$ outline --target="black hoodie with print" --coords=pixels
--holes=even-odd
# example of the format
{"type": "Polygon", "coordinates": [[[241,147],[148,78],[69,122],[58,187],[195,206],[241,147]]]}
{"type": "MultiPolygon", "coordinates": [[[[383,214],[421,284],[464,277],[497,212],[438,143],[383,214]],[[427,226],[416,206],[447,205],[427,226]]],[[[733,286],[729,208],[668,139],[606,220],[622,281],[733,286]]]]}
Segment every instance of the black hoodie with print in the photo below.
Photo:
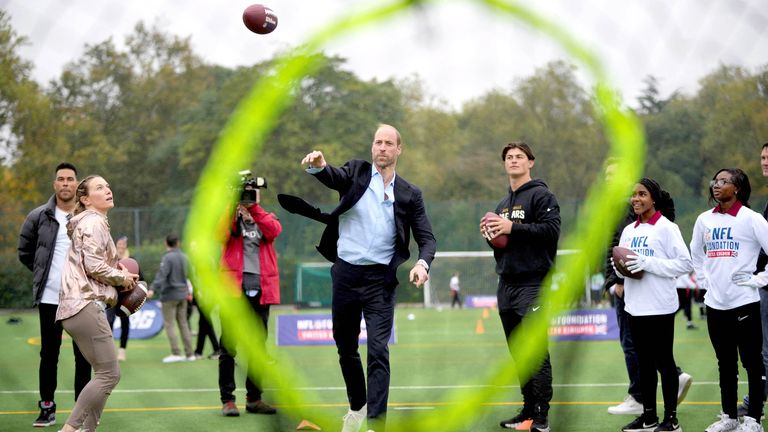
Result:
{"type": "MultiPolygon", "coordinates": [[[[540,285],[552,266],[556,255],[561,223],[558,202],[543,180],[533,179],[524,184],[515,191],[510,190],[498,205],[495,213],[513,222],[507,245],[504,249],[493,248],[496,261],[496,272],[505,283],[518,286],[527,286],[540,285]]],[[[506,305],[500,303],[499,308],[504,310],[506,305]]]]}

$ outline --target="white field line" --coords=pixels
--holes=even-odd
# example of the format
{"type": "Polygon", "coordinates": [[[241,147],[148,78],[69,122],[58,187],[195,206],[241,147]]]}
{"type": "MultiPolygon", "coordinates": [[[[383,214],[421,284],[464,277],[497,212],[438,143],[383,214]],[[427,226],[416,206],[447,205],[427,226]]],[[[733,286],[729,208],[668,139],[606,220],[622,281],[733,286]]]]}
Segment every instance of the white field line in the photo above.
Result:
{"type": "MultiPolygon", "coordinates": [[[[390,390],[402,390],[406,391],[427,390],[440,390],[469,389],[488,388],[492,387],[501,389],[514,388],[520,388],[516,385],[497,386],[487,385],[435,385],[431,386],[390,386],[390,390]]],[[[111,391],[114,393],[186,393],[195,392],[199,393],[210,392],[219,392],[219,388],[199,388],[195,389],[181,388],[135,389],[120,389],[119,387],[111,391]]],[[[553,387],[560,388],[589,388],[612,387],[625,387],[629,384],[624,383],[581,383],[563,384],[553,383],[553,387]]],[[[337,386],[332,387],[300,387],[296,390],[305,391],[346,391],[345,387],[337,386]]],[[[36,389],[34,390],[0,390],[0,395],[7,394],[35,394],[40,391],[36,389]]],[[[700,386],[720,385],[715,381],[694,381],[691,385],[700,386]]],[[[73,390],[61,390],[57,389],[57,393],[73,393],[73,390]]],[[[747,384],[747,381],[739,381],[739,384],[747,384]]],[[[266,388],[263,390],[278,390],[274,388],[266,388]]]]}

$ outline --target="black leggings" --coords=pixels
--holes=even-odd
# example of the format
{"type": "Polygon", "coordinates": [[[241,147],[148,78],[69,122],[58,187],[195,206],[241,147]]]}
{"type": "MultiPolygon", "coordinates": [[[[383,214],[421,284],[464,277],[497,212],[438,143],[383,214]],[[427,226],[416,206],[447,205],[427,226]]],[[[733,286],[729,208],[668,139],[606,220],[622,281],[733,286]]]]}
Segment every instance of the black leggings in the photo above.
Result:
{"type": "Polygon", "coordinates": [[[126,349],[128,341],[130,332],[130,324],[129,317],[122,315],[117,315],[115,306],[107,309],[106,312],[107,320],[111,329],[113,328],[113,324],[116,317],[120,319],[121,324],[120,348],[126,349]]]}
{"type": "Polygon", "coordinates": [[[640,386],[645,416],[657,417],[656,400],[656,393],[658,381],[657,371],[661,375],[662,389],[664,404],[664,417],[676,416],[677,396],[679,382],[677,370],[673,354],[674,326],[675,313],[664,315],[635,316],[629,315],[629,322],[639,364],[640,386]]]}
{"type": "MultiPolygon", "coordinates": [[[[732,418],[737,418],[738,357],[740,356],[748,377],[748,392],[750,401],[762,401],[764,393],[764,383],[762,379],[764,368],[762,356],[762,332],[760,310],[760,302],[754,302],[729,310],[719,310],[707,306],[707,323],[709,334],[718,362],[719,377],[722,411],[732,418]]],[[[762,403],[749,403],[748,415],[756,419],[760,419],[762,408],[762,403]]]]}

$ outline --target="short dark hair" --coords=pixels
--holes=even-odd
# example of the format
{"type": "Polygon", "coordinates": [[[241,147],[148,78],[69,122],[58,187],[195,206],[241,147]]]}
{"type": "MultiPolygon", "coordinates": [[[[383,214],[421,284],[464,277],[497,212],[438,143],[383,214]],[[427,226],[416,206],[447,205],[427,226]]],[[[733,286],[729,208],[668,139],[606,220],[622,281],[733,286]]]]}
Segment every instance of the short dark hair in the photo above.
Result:
{"type": "Polygon", "coordinates": [[[166,243],[168,247],[174,248],[178,246],[179,239],[177,235],[175,234],[168,234],[166,237],[166,243]]]}
{"type": "Polygon", "coordinates": [[[765,142],[762,146],[763,151],[766,148],[768,148],[768,142],[765,142]]]}
{"type": "Polygon", "coordinates": [[[55,170],[54,173],[58,173],[59,170],[64,169],[69,169],[73,171],[74,171],[75,175],[77,175],[77,171],[76,167],[72,164],[68,162],[62,162],[57,165],[55,170]]]}
{"type": "Polygon", "coordinates": [[[525,153],[529,160],[535,160],[533,153],[528,144],[524,142],[510,142],[503,148],[501,157],[502,161],[504,161],[508,152],[512,149],[518,149],[525,153]]]}

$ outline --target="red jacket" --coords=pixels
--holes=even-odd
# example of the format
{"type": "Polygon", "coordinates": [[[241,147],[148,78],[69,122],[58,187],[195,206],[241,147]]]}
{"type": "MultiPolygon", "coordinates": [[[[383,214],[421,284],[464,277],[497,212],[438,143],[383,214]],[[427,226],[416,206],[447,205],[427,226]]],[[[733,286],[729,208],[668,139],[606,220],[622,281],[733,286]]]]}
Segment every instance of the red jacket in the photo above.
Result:
{"type": "MultiPolygon", "coordinates": [[[[279,273],[276,254],[273,244],[282,231],[282,226],[275,215],[267,212],[258,204],[253,204],[248,210],[262,234],[259,246],[260,272],[260,281],[262,293],[260,301],[261,305],[274,304],[280,304],[279,273]]],[[[222,269],[231,275],[238,287],[242,287],[244,260],[242,236],[233,237],[232,233],[238,231],[237,223],[239,221],[235,212],[226,241],[222,257],[222,269]]]]}

